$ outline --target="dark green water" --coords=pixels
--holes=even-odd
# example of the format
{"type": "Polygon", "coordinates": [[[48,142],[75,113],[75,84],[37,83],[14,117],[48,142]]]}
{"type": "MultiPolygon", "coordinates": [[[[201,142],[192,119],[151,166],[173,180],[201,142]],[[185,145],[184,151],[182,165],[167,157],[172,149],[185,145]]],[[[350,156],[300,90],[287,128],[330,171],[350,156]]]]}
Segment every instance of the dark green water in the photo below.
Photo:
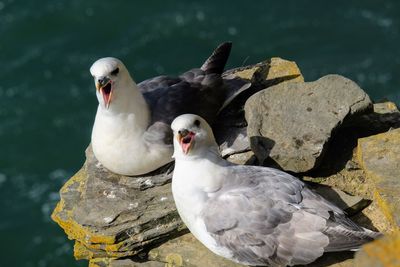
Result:
{"type": "Polygon", "coordinates": [[[147,1],[141,4],[125,1],[31,1],[0,0],[0,198],[2,209],[0,223],[0,266],[86,266],[85,262],[75,263],[72,254],[72,244],[57,225],[50,220],[50,214],[59,198],[58,190],[67,179],[80,168],[84,160],[84,150],[88,143],[97,103],[92,79],[88,70],[92,62],[102,56],[116,56],[123,60],[137,81],[161,74],[175,74],[192,67],[199,66],[218,43],[227,40],[233,41],[234,45],[228,68],[257,62],[273,56],[277,56],[296,61],[308,82],[330,73],[338,73],[353,79],[376,100],[387,98],[400,105],[400,1],[393,1],[263,1],[147,1]]]}

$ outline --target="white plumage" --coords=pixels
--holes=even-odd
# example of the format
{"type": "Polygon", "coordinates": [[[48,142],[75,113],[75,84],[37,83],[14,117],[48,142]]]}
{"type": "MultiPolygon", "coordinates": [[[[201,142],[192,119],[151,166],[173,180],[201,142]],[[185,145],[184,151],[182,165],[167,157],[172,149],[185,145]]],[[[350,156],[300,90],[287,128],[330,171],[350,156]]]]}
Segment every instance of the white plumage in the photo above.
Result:
{"type": "Polygon", "coordinates": [[[108,169],[116,173],[128,175],[137,175],[147,173],[171,161],[172,150],[170,146],[155,142],[151,143],[145,140],[145,134],[149,126],[151,118],[150,110],[142,94],[123,63],[117,59],[113,58],[104,58],[95,62],[92,66],[90,70],[96,81],[104,77],[110,76],[110,83],[113,88],[109,106],[105,102],[103,95],[102,89],[98,89],[96,93],[99,103],[92,132],[92,143],[93,151],[97,159],[108,169]],[[118,69],[118,73],[112,76],[111,72],[118,69]]]}
{"type": "Polygon", "coordinates": [[[227,98],[232,96],[226,89],[221,75],[230,52],[231,43],[224,43],[218,47],[206,61],[201,68],[190,70],[178,77],[159,76],[136,84],[122,62],[115,58],[110,57],[97,60],[89,70],[94,78],[97,89],[96,93],[99,103],[92,133],[92,147],[95,156],[106,168],[116,173],[126,175],[139,175],[151,172],[172,161],[173,146],[170,124],[175,117],[183,113],[192,112],[206,117],[210,120],[215,119],[220,108],[224,105],[227,98]]]}
{"type": "Polygon", "coordinates": [[[381,235],[357,225],[345,216],[343,211],[306,187],[304,183],[291,175],[275,169],[264,167],[234,165],[221,158],[210,127],[205,120],[196,115],[186,114],[176,118],[173,122],[175,168],[172,183],[172,191],[179,214],[189,229],[198,240],[215,253],[239,263],[250,265],[260,265],[281,266],[301,264],[307,264],[314,261],[325,252],[333,251],[353,250],[381,235]]]}

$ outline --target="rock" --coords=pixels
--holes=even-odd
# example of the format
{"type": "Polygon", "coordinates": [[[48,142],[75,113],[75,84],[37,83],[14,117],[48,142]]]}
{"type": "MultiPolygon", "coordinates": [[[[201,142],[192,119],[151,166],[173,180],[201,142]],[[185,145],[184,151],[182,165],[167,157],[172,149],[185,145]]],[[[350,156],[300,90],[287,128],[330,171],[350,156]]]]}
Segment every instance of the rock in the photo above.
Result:
{"type": "Polygon", "coordinates": [[[156,248],[152,249],[148,254],[149,259],[153,261],[166,262],[166,266],[187,267],[203,266],[214,267],[235,267],[244,266],[233,262],[216,255],[203,246],[193,235],[189,233],[169,241],[156,248]]]}
{"type": "Polygon", "coordinates": [[[264,162],[268,157],[282,169],[299,173],[306,172],[316,168],[320,162],[333,132],[337,130],[345,120],[372,109],[372,104],[367,94],[356,84],[347,78],[337,75],[327,75],[314,82],[302,83],[282,83],[271,87],[255,94],[248,99],[245,106],[246,119],[248,123],[248,134],[252,148],[260,163],[264,162]]]}
{"type": "Polygon", "coordinates": [[[399,113],[399,111],[395,103],[388,101],[389,102],[374,103],[374,112],[378,114],[386,114],[399,113]]]}
{"type": "Polygon", "coordinates": [[[86,154],[87,160],[82,169],[67,182],[60,191],[61,199],[51,216],[65,231],[70,239],[75,240],[74,254],[77,259],[86,259],[108,257],[123,257],[135,255],[147,246],[152,246],[182,233],[185,228],[178,215],[173,200],[169,182],[172,174],[163,170],[141,177],[127,177],[114,174],[109,172],[98,163],[89,147],[86,154]]]}
{"type": "Polygon", "coordinates": [[[246,127],[247,123],[244,118],[244,112],[243,108],[246,100],[253,94],[262,89],[284,82],[304,82],[303,77],[295,62],[288,61],[280,58],[271,58],[271,59],[252,65],[226,71],[223,76],[226,82],[239,78],[245,81],[251,82],[251,87],[243,92],[240,96],[235,98],[229,105],[234,106],[221,111],[216,122],[213,126],[215,137],[221,149],[221,154],[225,157],[240,152],[244,152],[250,150],[250,145],[248,140],[246,127]]]}
{"type": "Polygon", "coordinates": [[[384,133],[364,138],[358,140],[357,154],[358,162],[368,177],[374,184],[374,197],[389,221],[396,227],[400,226],[400,128],[384,133]]]}
{"type": "Polygon", "coordinates": [[[360,133],[362,133],[363,137],[380,133],[385,132],[393,128],[400,128],[400,113],[396,106],[393,102],[384,102],[382,103],[375,103],[373,106],[373,112],[363,115],[359,117],[354,120],[348,120],[348,126],[354,128],[358,128],[360,133]]]}
{"type": "MultiPolygon", "coordinates": [[[[166,264],[162,262],[152,261],[140,262],[136,262],[132,260],[127,258],[123,259],[103,258],[96,258],[89,261],[89,267],[168,267],[170,266],[166,266],[166,264]]],[[[171,266],[169,267],[173,267],[175,266],[171,266]]]]}
{"type": "Polygon", "coordinates": [[[377,267],[396,266],[400,266],[400,231],[395,231],[395,232],[378,240],[372,242],[363,246],[361,250],[357,252],[354,261],[354,266],[358,267],[371,266],[377,267]]]}
{"type": "Polygon", "coordinates": [[[226,159],[231,162],[236,164],[245,165],[256,165],[256,159],[253,152],[251,150],[242,153],[238,153],[231,155],[228,157],[226,159]]]}
{"type": "Polygon", "coordinates": [[[226,77],[232,74],[237,77],[247,80],[258,80],[262,83],[267,83],[276,79],[287,81],[298,82],[304,82],[304,79],[302,75],[300,70],[295,62],[290,61],[282,59],[278,57],[274,57],[269,60],[264,61],[254,65],[238,68],[228,71],[223,75],[226,77]]]}

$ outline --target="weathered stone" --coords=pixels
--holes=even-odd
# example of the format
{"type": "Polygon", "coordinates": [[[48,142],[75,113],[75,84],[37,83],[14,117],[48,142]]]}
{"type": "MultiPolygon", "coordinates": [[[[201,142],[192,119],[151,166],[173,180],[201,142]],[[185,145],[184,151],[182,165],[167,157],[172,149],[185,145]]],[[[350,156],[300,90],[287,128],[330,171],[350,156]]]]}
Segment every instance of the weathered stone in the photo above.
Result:
{"type": "Polygon", "coordinates": [[[171,172],[160,171],[147,176],[137,177],[126,177],[110,173],[100,165],[94,157],[90,147],[86,152],[87,160],[83,168],[61,188],[61,199],[53,213],[52,217],[65,231],[70,239],[76,240],[75,255],[77,259],[88,259],[98,257],[124,257],[134,255],[143,250],[144,247],[156,244],[181,233],[185,228],[176,211],[170,187],[167,183],[171,177],[171,172]]]}
{"type": "Polygon", "coordinates": [[[354,261],[354,266],[359,267],[371,266],[375,267],[379,267],[400,266],[400,232],[396,231],[390,235],[386,236],[383,238],[370,243],[363,246],[361,250],[357,252],[354,261]]]}
{"type": "MultiPolygon", "coordinates": [[[[354,141],[349,142],[341,138],[337,139],[337,133],[335,133],[335,139],[323,160],[321,167],[311,173],[312,176],[303,176],[304,180],[315,182],[328,186],[334,189],[339,189],[354,196],[359,196],[364,199],[354,207],[350,209],[346,209],[349,215],[353,215],[352,219],[364,227],[385,233],[386,232],[392,231],[393,227],[386,218],[376,201],[372,201],[375,188],[374,182],[367,176],[365,172],[358,163],[357,156],[357,136],[351,136],[347,130],[343,133],[345,137],[356,138],[354,141]],[[347,162],[352,162],[352,168],[346,168],[347,162]],[[363,209],[370,201],[372,203],[363,209]]],[[[322,191],[318,192],[325,197],[330,197],[322,191]]],[[[336,201],[332,201],[337,204],[341,202],[336,201]]]]}
{"type": "Polygon", "coordinates": [[[374,197],[389,221],[395,226],[400,226],[400,128],[380,134],[360,139],[358,140],[357,154],[359,163],[366,173],[369,179],[375,184],[374,191],[374,197]]]}
{"type": "Polygon", "coordinates": [[[248,135],[250,139],[252,149],[261,163],[269,157],[284,170],[298,172],[306,172],[318,166],[332,134],[346,119],[352,116],[372,109],[372,104],[367,94],[356,84],[350,80],[338,75],[328,75],[314,82],[302,83],[282,83],[257,93],[250,97],[246,103],[245,108],[248,125],[248,135]]]}
{"type": "Polygon", "coordinates": [[[251,83],[251,87],[242,93],[228,105],[235,106],[222,110],[218,117],[216,122],[213,126],[214,134],[221,149],[222,156],[228,156],[235,153],[242,152],[250,150],[250,146],[246,129],[247,123],[244,118],[244,112],[243,108],[246,100],[253,94],[262,89],[284,82],[304,82],[303,77],[295,62],[288,61],[280,58],[271,58],[271,59],[252,65],[226,71],[223,76],[226,83],[238,78],[251,83]]]}
{"type": "MultiPolygon", "coordinates": [[[[94,258],[96,259],[91,259],[89,262],[89,267],[169,267],[164,262],[152,261],[140,262],[136,262],[132,260],[127,258],[123,259],[103,258],[94,258]]],[[[169,266],[172,267],[176,267],[174,266],[169,266]]]]}
{"type": "Polygon", "coordinates": [[[375,103],[373,106],[373,112],[358,117],[354,120],[349,120],[348,125],[354,128],[359,128],[361,133],[365,136],[381,133],[393,128],[400,128],[400,113],[396,105],[392,102],[384,102],[382,103],[375,103]]]}
{"type": "Polygon", "coordinates": [[[256,159],[253,152],[251,150],[246,152],[241,153],[237,153],[229,156],[227,159],[229,161],[236,164],[245,165],[257,165],[253,163],[255,163],[256,159]]]}
{"type": "Polygon", "coordinates": [[[186,235],[176,238],[165,243],[158,247],[151,250],[148,255],[150,260],[155,261],[165,262],[168,264],[165,266],[171,266],[193,267],[198,266],[221,267],[235,267],[244,266],[233,262],[216,255],[210,251],[205,247],[191,234],[186,234],[186,235]]]}
{"type": "Polygon", "coordinates": [[[242,79],[251,80],[257,79],[269,81],[276,79],[284,79],[285,81],[304,82],[304,79],[296,63],[292,61],[285,60],[278,57],[274,57],[269,60],[264,61],[254,65],[238,68],[228,71],[223,75],[226,76],[230,74],[234,74],[234,76],[242,78],[242,79]],[[260,77],[254,77],[258,75],[260,77]]]}
{"type": "Polygon", "coordinates": [[[383,114],[398,113],[399,111],[395,103],[388,101],[389,102],[374,103],[374,112],[379,114],[383,114]]]}

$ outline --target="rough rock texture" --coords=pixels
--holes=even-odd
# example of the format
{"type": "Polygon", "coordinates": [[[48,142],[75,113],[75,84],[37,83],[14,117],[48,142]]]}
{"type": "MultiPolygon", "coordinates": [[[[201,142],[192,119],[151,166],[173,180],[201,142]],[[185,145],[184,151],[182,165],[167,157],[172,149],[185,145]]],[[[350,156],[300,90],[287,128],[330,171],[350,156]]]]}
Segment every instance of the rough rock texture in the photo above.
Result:
{"type": "Polygon", "coordinates": [[[374,197],[388,219],[394,226],[400,226],[400,129],[396,129],[384,133],[364,138],[358,140],[357,154],[359,163],[365,171],[368,177],[374,184],[374,197]]]}
{"type": "Polygon", "coordinates": [[[176,265],[157,261],[135,262],[134,260],[127,258],[122,259],[106,258],[94,258],[89,261],[89,267],[175,267],[176,265]]]}
{"type": "Polygon", "coordinates": [[[258,83],[261,83],[261,86],[270,85],[270,82],[277,83],[277,79],[282,82],[290,80],[292,82],[304,82],[304,79],[300,71],[300,70],[295,62],[285,60],[278,57],[274,57],[269,60],[253,65],[234,69],[226,72],[224,75],[226,77],[232,74],[243,79],[253,81],[258,80],[258,83]]]}
{"type": "Polygon", "coordinates": [[[359,128],[363,136],[367,136],[388,131],[389,129],[400,128],[400,113],[396,106],[393,102],[383,102],[381,103],[375,103],[373,106],[373,112],[365,114],[359,117],[354,120],[348,120],[348,126],[355,128],[359,128]]]}
{"type": "Polygon", "coordinates": [[[359,267],[371,266],[376,267],[391,267],[400,266],[400,232],[397,231],[379,240],[377,240],[368,244],[364,245],[362,249],[356,254],[354,262],[354,266],[359,267]]]}
{"type": "Polygon", "coordinates": [[[235,107],[226,108],[220,112],[217,122],[213,127],[215,137],[221,148],[222,155],[225,157],[241,151],[244,152],[250,150],[250,146],[246,129],[247,123],[245,119],[243,107],[247,99],[256,92],[266,88],[280,83],[295,82],[304,82],[303,77],[296,63],[279,58],[273,58],[254,65],[229,70],[224,73],[224,80],[229,81],[238,78],[251,83],[251,87],[240,95],[240,97],[235,98],[230,105],[235,107]]]}
{"type": "Polygon", "coordinates": [[[284,170],[296,172],[306,172],[318,166],[332,134],[342,123],[346,119],[362,112],[368,111],[372,108],[372,104],[367,94],[356,84],[350,80],[338,75],[328,75],[314,82],[302,83],[283,83],[254,94],[246,103],[245,108],[248,125],[247,131],[251,143],[251,147],[261,164],[269,157],[284,170]]]}
{"type": "Polygon", "coordinates": [[[90,147],[88,147],[86,155],[87,159],[82,169],[65,184],[61,190],[61,199],[52,215],[52,219],[58,223],[66,232],[69,238],[76,240],[74,252],[76,259],[87,259],[95,257],[124,257],[134,255],[143,250],[145,246],[163,241],[182,232],[185,228],[178,215],[173,200],[169,182],[171,178],[171,172],[156,174],[140,177],[128,177],[116,175],[107,171],[96,160],[90,147]]]}
{"type": "Polygon", "coordinates": [[[234,267],[244,266],[243,265],[237,264],[216,255],[212,253],[198,241],[196,239],[192,234],[187,234],[185,235],[174,239],[164,244],[157,248],[150,250],[148,255],[150,260],[169,263],[170,265],[175,264],[175,266],[183,266],[188,267],[203,266],[234,267]]]}
{"type": "MultiPolygon", "coordinates": [[[[400,114],[395,105],[390,102],[374,104],[374,112],[363,115],[351,124],[352,128],[347,128],[336,134],[333,146],[328,152],[321,165],[325,166],[313,175],[303,178],[341,189],[354,195],[358,195],[371,199],[372,203],[360,213],[356,213],[352,210],[346,210],[351,214],[356,214],[351,218],[361,225],[365,227],[389,234],[389,236],[377,241],[365,245],[353,260],[352,256],[344,262],[346,266],[399,266],[400,245],[399,240],[399,225],[393,220],[398,215],[388,208],[395,202],[387,203],[383,197],[394,198],[399,196],[398,192],[387,190],[382,198],[377,192],[380,188],[376,183],[377,179],[367,170],[373,166],[361,162],[368,159],[373,162],[380,157],[378,152],[373,150],[378,148],[393,150],[398,149],[398,145],[391,148],[386,145],[378,144],[382,136],[386,136],[386,142],[393,144],[398,140],[397,134],[390,134],[391,131],[377,135],[373,134],[395,128],[400,126],[400,114]],[[359,136],[372,135],[361,139],[359,136]],[[363,160],[360,160],[361,154],[365,156],[363,160]],[[360,143],[364,144],[362,149],[360,143]]],[[[386,165],[389,170],[381,170],[378,164],[374,174],[379,175],[396,170],[395,163],[386,165]]],[[[355,206],[356,210],[365,206],[366,201],[361,201],[355,206]]],[[[400,185],[400,179],[392,180],[394,189],[400,185]]],[[[389,152],[385,155],[390,158],[398,156],[389,152]]],[[[342,261],[339,266],[343,265],[342,261]]]]}

